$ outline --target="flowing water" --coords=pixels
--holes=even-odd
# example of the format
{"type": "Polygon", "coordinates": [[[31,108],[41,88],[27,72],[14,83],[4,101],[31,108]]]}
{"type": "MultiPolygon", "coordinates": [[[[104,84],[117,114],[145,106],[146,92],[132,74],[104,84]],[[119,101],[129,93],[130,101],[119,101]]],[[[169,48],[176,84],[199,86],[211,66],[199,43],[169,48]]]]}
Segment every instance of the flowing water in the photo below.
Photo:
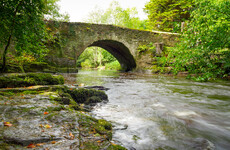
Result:
{"type": "Polygon", "coordinates": [[[113,71],[81,71],[77,74],[65,74],[68,79],[67,84],[78,84],[83,83],[88,86],[95,85],[100,85],[110,89],[106,91],[110,101],[106,104],[98,105],[92,112],[97,116],[113,122],[114,128],[114,134],[113,139],[120,142],[124,146],[129,149],[145,150],[160,149],[177,149],[182,150],[186,149],[190,150],[197,149],[203,150],[208,148],[212,149],[223,150],[230,149],[230,82],[226,81],[210,82],[202,83],[184,79],[185,78],[175,78],[167,76],[148,75],[129,73],[121,73],[113,71]]]}

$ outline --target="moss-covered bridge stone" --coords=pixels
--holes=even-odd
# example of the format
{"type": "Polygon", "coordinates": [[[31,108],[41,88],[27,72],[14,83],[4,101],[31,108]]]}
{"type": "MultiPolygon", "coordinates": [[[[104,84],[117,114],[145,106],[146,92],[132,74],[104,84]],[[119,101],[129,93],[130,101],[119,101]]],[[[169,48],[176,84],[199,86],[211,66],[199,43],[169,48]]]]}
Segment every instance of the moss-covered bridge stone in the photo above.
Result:
{"type": "MultiPolygon", "coordinates": [[[[58,47],[58,46],[52,47],[55,49],[62,49],[62,53],[72,58],[77,59],[80,55],[87,47],[96,46],[100,47],[106,50],[112,54],[120,63],[122,68],[127,71],[136,68],[142,68],[140,61],[144,61],[138,56],[138,47],[141,45],[146,45],[150,43],[150,42],[155,43],[163,43],[167,46],[173,46],[176,41],[177,35],[169,33],[152,32],[148,31],[132,29],[111,25],[83,23],[75,22],[77,23],[69,22],[51,22],[51,21],[47,23],[49,28],[54,31],[57,37],[61,37],[61,41],[62,45],[58,47]]],[[[63,61],[60,62],[63,63],[63,61]]]]}

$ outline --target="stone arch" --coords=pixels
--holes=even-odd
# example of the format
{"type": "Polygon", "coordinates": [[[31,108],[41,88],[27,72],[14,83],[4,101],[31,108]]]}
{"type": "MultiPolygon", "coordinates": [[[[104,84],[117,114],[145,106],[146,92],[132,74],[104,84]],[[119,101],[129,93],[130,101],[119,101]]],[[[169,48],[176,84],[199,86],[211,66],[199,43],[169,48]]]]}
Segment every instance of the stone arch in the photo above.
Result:
{"type": "Polygon", "coordinates": [[[96,46],[101,47],[105,49],[115,56],[120,63],[124,70],[128,71],[136,68],[142,70],[142,69],[151,67],[152,62],[154,61],[153,56],[147,53],[143,55],[139,55],[139,46],[143,45],[147,45],[152,42],[153,43],[159,43],[166,46],[173,47],[178,41],[179,34],[155,31],[153,32],[141,30],[131,29],[116,26],[112,25],[98,24],[85,23],[73,22],[67,22],[47,21],[47,27],[50,28],[57,38],[57,42],[52,43],[48,43],[49,49],[51,49],[50,53],[47,57],[48,61],[57,65],[71,67],[75,67],[75,63],[77,59],[86,48],[92,46],[96,46]],[[62,57],[66,59],[68,65],[63,65],[63,60],[57,57],[57,48],[62,50],[63,55],[62,57]],[[58,47],[54,44],[60,44],[58,47]],[[70,65],[69,61],[73,62],[70,65]]]}
{"type": "Polygon", "coordinates": [[[130,71],[135,68],[136,68],[136,63],[134,58],[130,52],[130,51],[123,43],[113,40],[99,40],[94,42],[88,46],[86,47],[90,47],[95,46],[100,47],[106,50],[114,56],[119,62],[121,66],[124,71],[130,71]]]}

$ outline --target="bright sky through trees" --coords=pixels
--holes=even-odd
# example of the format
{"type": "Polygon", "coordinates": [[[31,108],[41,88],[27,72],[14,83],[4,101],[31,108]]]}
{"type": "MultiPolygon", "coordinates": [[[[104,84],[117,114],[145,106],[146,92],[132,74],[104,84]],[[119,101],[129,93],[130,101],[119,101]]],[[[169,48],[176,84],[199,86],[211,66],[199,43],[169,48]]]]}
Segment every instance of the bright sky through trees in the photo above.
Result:
{"type": "MultiPolygon", "coordinates": [[[[83,22],[89,13],[92,12],[95,7],[101,8],[104,10],[108,8],[110,3],[114,0],[60,0],[60,1],[58,4],[60,5],[60,9],[61,13],[68,13],[70,16],[70,21],[73,22],[83,22]]],[[[143,11],[143,9],[145,5],[149,0],[115,0],[119,2],[122,8],[127,8],[136,7],[138,11],[139,15],[138,16],[142,19],[148,18],[147,17],[147,16],[143,11]]]]}

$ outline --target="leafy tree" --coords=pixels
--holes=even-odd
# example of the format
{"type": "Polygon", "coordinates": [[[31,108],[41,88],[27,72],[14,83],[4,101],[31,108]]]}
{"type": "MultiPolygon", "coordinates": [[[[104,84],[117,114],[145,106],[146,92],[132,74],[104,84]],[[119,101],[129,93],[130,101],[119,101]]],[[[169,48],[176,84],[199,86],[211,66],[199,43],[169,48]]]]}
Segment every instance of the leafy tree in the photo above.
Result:
{"type": "Polygon", "coordinates": [[[15,48],[19,56],[23,52],[29,53],[38,58],[43,56],[47,50],[44,45],[47,36],[46,36],[44,20],[46,18],[54,18],[55,15],[58,16],[58,8],[56,4],[57,0],[0,0],[0,13],[1,11],[0,18],[1,22],[0,23],[0,49],[3,49],[2,61],[2,71],[6,70],[6,56],[10,48],[15,48]]]}
{"type": "Polygon", "coordinates": [[[106,50],[102,50],[101,52],[103,57],[102,63],[105,65],[107,63],[113,62],[116,61],[116,58],[111,54],[107,51],[106,50]]]}
{"type": "Polygon", "coordinates": [[[104,66],[108,63],[110,63],[116,61],[116,58],[111,54],[107,51],[101,48],[97,47],[90,47],[86,49],[80,56],[77,61],[77,66],[79,66],[80,68],[80,66],[84,68],[84,67],[88,68],[93,67],[104,66]],[[81,65],[84,64],[84,66],[81,65]]]}
{"type": "Polygon", "coordinates": [[[172,52],[173,53],[172,57],[175,62],[174,65],[176,72],[186,70],[193,74],[199,74],[198,80],[207,80],[218,77],[222,77],[230,73],[230,8],[230,0],[195,0],[195,5],[194,9],[191,14],[191,19],[188,23],[187,31],[183,34],[182,41],[178,49],[172,52]]]}
{"type": "Polygon", "coordinates": [[[140,20],[137,16],[138,14],[137,10],[135,7],[131,8],[123,9],[117,1],[112,1],[108,9],[104,10],[100,9],[101,8],[96,8],[90,13],[88,18],[86,20],[87,22],[94,23],[107,24],[111,24],[125,27],[130,28],[141,29],[145,29],[145,27],[143,24],[145,21],[140,20]]]}
{"type": "Polygon", "coordinates": [[[153,28],[153,29],[167,31],[174,31],[172,30],[178,31],[179,28],[180,30],[180,26],[181,22],[182,22],[189,19],[190,15],[189,11],[192,7],[193,3],[194,0],[150,0],[145,6],[145,11],[148,15],[149,21],[149,26],[153,28]]]}

